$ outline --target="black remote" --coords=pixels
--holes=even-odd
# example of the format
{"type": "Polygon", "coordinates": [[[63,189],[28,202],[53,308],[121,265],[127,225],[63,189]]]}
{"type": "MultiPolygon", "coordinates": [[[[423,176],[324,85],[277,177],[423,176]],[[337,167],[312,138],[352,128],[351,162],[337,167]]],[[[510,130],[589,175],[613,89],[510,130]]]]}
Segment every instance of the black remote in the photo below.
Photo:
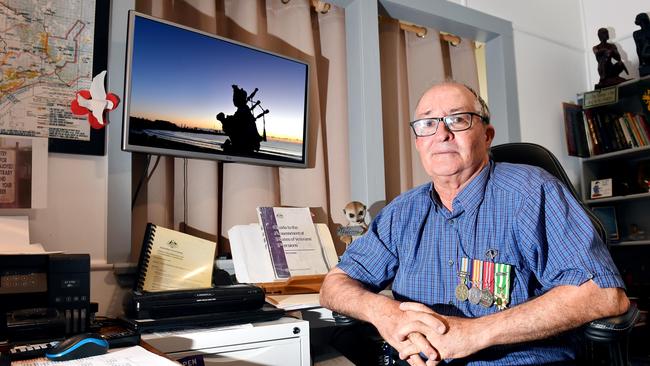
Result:
{"type": "Polygon", "coordinates": [[[102,333],[102,337],[107,341],[109,345],[109,349],[138,345],[140,341],[140,333],[137,331],[129,329],[114,332],[106,333],[102,333]]]}

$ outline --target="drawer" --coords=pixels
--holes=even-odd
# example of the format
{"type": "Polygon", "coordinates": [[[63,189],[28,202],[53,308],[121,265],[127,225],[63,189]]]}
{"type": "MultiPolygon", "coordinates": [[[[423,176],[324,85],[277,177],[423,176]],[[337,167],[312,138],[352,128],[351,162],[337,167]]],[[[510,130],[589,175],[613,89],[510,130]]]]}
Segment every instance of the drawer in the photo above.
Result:
{"type": "MultiPolygon", "coordinates": [[[[257,342],[221,347],[207,348],[183,352],[175,352],[166,354],[168,357],[175,360],[188,357],[202,357],[204,366],[242,365],[259,366],[259,365],[280,366],[300,366],[302,357],[301,352],[301,344],[299,338],[295,337],[294,338],[280,339],[271,341],[257,342]]],[[[194,363],[188,362],[188,366],[194,363]]]]}

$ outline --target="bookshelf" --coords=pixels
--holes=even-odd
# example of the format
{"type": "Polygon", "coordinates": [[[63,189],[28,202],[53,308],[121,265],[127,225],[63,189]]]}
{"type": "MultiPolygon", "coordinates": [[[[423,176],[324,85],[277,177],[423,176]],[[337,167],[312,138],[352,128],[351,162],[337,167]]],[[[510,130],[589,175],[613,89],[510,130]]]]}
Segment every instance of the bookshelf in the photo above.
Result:
{"type": "Polygon", "coordinates": [[[643,259],[650,255],[650,77],[625,82],[610,88],[578,94],[577,104],[564,104],[568,151],[570,155],[581,157],[581,189],[583,202],[601,218],[610,236],[610,252],[628,286],[628,295],[644,298],[650,297],[650,270],[643,259]],[[611,193],[598,198],[593,198],[592,181],[611,179],[611,193]]]}

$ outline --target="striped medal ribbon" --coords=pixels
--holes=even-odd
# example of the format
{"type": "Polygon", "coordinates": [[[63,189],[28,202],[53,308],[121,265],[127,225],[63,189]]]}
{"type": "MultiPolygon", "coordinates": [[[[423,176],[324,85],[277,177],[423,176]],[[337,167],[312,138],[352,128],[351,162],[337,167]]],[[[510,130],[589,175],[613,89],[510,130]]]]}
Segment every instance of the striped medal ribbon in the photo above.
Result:
{"type": "Polygon", "coordinates": [[[471,303],[476,305],[479,304],[481,297],[481,291],[483,268],[483,261],[478,259],[474,259],[472,263],[472,286],[470,290],[469,289],[468,299],[471,303]]]}
{"type": "Polygon", "coordinates": [[[507,264],[497,263],[496,262],[494,271],[495,275],[495,287],[494,291],[495,301],[498,309],[501,310],[505,309],[510,300],[510,280],[511,266],[507,264]]]}
{"type": "Polygon", "coordinates": [[[461,260],[461,267],[460,271],[458,275],[460,279],[460,283],[456,286],[455,293],[457,299],[462,302],[466,301],[468,298],[468,288],[466,284],[469,273],[469,258],[463,257],[461,260]]]}
{"type": "Polygon", "coordinates": [[[483,261],[483,267],[482,290],[480,304],[485,307],[488,308],[492,306],[494,302],[494,297],[493,293],[494,285],[494,280],[495,270],[494,272],[495,263],[490,261],[483,261]]]}

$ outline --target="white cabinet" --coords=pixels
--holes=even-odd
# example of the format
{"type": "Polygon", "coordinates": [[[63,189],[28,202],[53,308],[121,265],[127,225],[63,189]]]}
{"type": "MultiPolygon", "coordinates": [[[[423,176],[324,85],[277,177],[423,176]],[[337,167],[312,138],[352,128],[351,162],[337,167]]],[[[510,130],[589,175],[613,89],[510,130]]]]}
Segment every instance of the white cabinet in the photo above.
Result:
{"type": "Polygon", "coordinates": [[[142,339],[171,358],[176,360],[184,358],[201,358],[204,365],[243,365],[306,366],[310,365],[309,328],[309,322],[292,318],[282,318],[278,320],[230,327],[196,329],[146,334],[142,335],[142,339]]]}

